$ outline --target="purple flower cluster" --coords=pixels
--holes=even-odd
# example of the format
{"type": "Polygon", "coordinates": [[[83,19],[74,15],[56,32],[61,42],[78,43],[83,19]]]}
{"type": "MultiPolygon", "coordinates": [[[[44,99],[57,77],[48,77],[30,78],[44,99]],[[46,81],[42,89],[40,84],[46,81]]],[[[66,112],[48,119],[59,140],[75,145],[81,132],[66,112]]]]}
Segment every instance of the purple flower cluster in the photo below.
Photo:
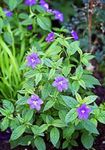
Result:
{"type": "Polygon", "coordinates": [[[82,104],[78,109],[77,107],[78,118],[81,119],[85,120],[88,119],[89,115],[91,111],[91,110],[86,104],[82,104]]]}
{"type": "Polygon", "coordinates": [[[38,53],[33,53],[31,54],[26,57],[27,61],[27,65],[33,68],[33,70],[36,66],[37,65],[41,63],[41,61],[38,55],[36,54],[38,53]]]}
{"type": "Polygon", "coordinates": [[[32,6],[36,4],[36,0],[25,0],[25,5],[32,6]]]}
{"type": "Polygon", "coordinates": [[[5,8],[4,10],[3,10],[5,14],[7,17],[11,17],[13,14],[13,13],[5,8]]]}
{"type": "Polygon", "coordinates": [[[71,34],[74,39],[74,40],[78,40],[78,36],[76,31],[72,30],[71,33],[71,34]]]}
{"type": "Polygon", "coordinates": [[[65,77],[59,76],[61,77],[56,77],[55,80],[52,85],[57,88],[58,91],[61,92],[68,89],[68,81],[65,77]]]}
{"type": "Polygon", "coordinates": [[[31,95],[31,96],[28,100],[27,102],[30,106],[31,109],[36,109],[38,112],[41,108],[42,103],[43,105],[43,101],[38,97],[40,96],[33,94],[35,95],[31,95]]]}
{"type": "Polygon", "coordinates": [[[64,18],[63,13],[59,12],[61,11],[55,10],[53,12],[54,16],[55,14],[55,19],[60,21],[63,22],[64,18]]]}
{"type": "Polygon", "coordinates": [[[46,42],[49,42],[47,43],[52,42],[53,42],[55,37],[53,32],[50,32],[46,38],[46,42]]]}
{"type": "Polygon", "coordinates": [[[46,11],[50,13],[54,14],[56,20],[58,20],[62,22],[63,22],[64,19],[63,14],[64,13],[59,12],[61,11],[49,9],[49,4],[44,1],[46,0],[40,0],[40,2],[39,2],[42,7],[45,8],[46,11]]]}

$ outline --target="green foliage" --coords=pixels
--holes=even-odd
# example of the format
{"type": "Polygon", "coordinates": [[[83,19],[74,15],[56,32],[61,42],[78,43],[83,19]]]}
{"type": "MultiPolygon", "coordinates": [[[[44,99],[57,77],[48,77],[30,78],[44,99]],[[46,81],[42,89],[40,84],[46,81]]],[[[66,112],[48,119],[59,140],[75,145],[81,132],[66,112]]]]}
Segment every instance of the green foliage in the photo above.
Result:
{"type": "Polygon", "coordinates": [[[97,129],[97,121],[105,123],[104,111],[94,103],[97,97],[98,96],[91,94],[90,90],[96,85],[100,85],[99,81],[94,77],[91,72],[87,71],[86,68],[90,63],[90,60],[94,57],[89,53],[83,53],[80,47],[79,41],[73,41],[72,37],[66,37],[64,33],[67,33],[66,29],[52,28],[52,20],[55,17],[50,13],[46,12],[41,6],[37,5],[30,7],[24,5],[21,0],[4,0],[3,3],[8,6],[10,10],[14,11],[14,15],[10,18],[6,17],[1,7],[0,12],[0,71],[0,89],[1,99],[0,114],[2,118],[0,125],[0,129],[3,131],[10,127],[12,130],[12,134],[10,140],[12,147],[16,147],[18,145],[31,145],[39,150],[46,150],[46,146],[45,141],[47,142],[51,141],[54,147],[58,148],[61,147],[65,148],[69,148],[73,146],[77,146],[76,140],[78,137],[79,133],[82,133],[81,140],[85,148],[91,148],[95,136],[99,133],[97,129]],[[42,99],[43,103],[40,110],[38,111],[35,109],[30,109],[27,101],[32,94],[36,94],[42,99]],[[63,76],[67,79],[68,83],[68,89],[60,92],[53,86],[54,79],[59,76],[63,76]],[[25,60],[26,56],[30,55],[32,53],[37,53],[42,62],[33,69],[28,67],[25,60]],[[87,120],[80,119],[77,110],[78,107],[85,103],[91,110],[91,112],[87,120]],[[49,43],[45,42],[45,39],[49,32],[53,31],[55,37],[54,41],[49,43]],[[27,30],[27,26],[32,24],[33,28],[31,31],[27,30]],[[63,143],[60,142],[64,139],[63,143]],[[90,92],[88,95],[88,91],[90,92]]]}
{"type": "Polygon", "coordinates": [[[56,146],[57,143],[59,139],[60,135],[59,130],[56,128],[52,128],[50,132],[50,139],[53,145],[56,146]]]}

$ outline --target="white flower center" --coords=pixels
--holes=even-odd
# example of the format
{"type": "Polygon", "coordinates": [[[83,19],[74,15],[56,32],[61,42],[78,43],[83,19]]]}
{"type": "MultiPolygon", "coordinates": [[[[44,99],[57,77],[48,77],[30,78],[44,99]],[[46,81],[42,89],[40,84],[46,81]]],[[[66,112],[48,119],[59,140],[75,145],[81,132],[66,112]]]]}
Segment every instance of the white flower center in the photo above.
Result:
{"type": "Polygon", "coordinates": [[[35,59],[33,58],[31,59],[32,63],[35,62],[35,59]]]}
{"type": "Polygon", "coordinates": [[[61,81],[58,83],[61,85],[63,85],[63,82],[61,81]]]}
{"type": "Polygon", "coordinates": [[[37,101],[33,101],[33,104],[36,105],[37,105],[37,101]]]}
{"type": "Polygon", "coordinates": [[[84,114],[85,112],[85,110],[80,111],[84,114]]]}

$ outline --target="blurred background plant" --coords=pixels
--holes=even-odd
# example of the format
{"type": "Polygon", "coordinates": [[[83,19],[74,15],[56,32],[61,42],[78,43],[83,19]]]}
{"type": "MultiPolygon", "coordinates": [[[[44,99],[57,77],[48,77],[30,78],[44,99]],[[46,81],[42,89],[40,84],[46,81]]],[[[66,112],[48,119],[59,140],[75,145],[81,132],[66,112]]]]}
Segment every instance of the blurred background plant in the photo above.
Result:
{"type": "Polygon", "coordinates": [[[58,8],[63,11],[65,20],[63,23],[63,26],[69,30],[70,33],[73,29],[76,30],[79,36],[80,43],[83,50],[84,51],[90,52],[95,55],[95,59],[91,61],[92,66],[88,69],[91,69],[94,73],[100,80],[103,85],[105,85],[105,44],[105,39],[104,41],[105,35],[105,1],[103,0],[82,0],[78,1],[74,0],[75,1],[70,0],[66,0],[66,4],[64,0],[60,0],[58,3],[56,0],[53,0],[53,2],[50,2],[53,7],[58,8]]]}

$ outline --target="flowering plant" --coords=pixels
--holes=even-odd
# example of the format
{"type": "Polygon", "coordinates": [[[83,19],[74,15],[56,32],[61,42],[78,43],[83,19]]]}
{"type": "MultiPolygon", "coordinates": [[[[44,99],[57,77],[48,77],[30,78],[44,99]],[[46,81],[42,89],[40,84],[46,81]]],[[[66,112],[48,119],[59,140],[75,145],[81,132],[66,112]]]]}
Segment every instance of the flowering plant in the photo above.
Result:
{"type": "MultiPolygon", "coordinates": [[[[12,28],[11,32],[16,34],[18,38],[21,37],[20,41],[15,41],[15,46],[19,46],[20,43],[25,43],[21,45],[24,47],[24,51],[20,54],[21,58],[25,59],[25,63],[22,63],[20,70],[24,70],[24,80],[22,84],[22,88],[18,91],[16,96],[13,101],[2,99],[3,104],[0,109],[0,113],[2,114],[1,130],[5,130],[9,127],[11,128],[12,132],[10,140],[12,148],[18,145],[31,145],[39,150],[46,150],[46,144],[44,143],[49,141],[57,148],[62,147],[62,149],[69,148],[73,146],[78,146],[76,140],[81,134],[81,141],[84,147],[88,149],[92,147],[95,135],[99,134],[97,127],[97,122],[99,121],[105,124],[105,117],[103,117],[104,111],[100,110],[100,108],[96,105],[95,101],[97,96],[92,93],[91,88],[94,88],[94,85],[98,85],[100,84],[98,80],[92,76],[91,72],[87,71],[85,68],[90,64],[89,61],[94,57],[89,53],[83,53],[80,48],[77,33],[73,30],[70,37],[65,37],[66,30],[62,28],[61,29],[55,28],[51,28],[51,21],[50,17],[54,18],[62,22],[63,20],[63,14],[56,10],[51,10],[46,2],[42,0],[38,3],[37,1],[33,0],[26,0],[23,4],[21,0],[8,0],[11,2],[8,4],[11,11],[16,9],[20,12],[16,16],[19,23],[19,31],[16,26],[13,22],[12,18],[8,18],[8,23],[12,28]],[[25,53],[25,49],[30,49],[26,55],[25,53]],[[23,19],[20,23],[18,19],[23,19]],[[21,13],[22,9],[24,12],[21,13]]],[[[8,15],[9,11],[1,9],[3,15],[1,18],[3,24],[6,17],[13,17],[14,14],[12,12],[8,15]],[[3,18],[5,12],[6,16],[3,18]]],[[[4,26],[0,26],[1,35],[4,29],[4,26]]]]}

